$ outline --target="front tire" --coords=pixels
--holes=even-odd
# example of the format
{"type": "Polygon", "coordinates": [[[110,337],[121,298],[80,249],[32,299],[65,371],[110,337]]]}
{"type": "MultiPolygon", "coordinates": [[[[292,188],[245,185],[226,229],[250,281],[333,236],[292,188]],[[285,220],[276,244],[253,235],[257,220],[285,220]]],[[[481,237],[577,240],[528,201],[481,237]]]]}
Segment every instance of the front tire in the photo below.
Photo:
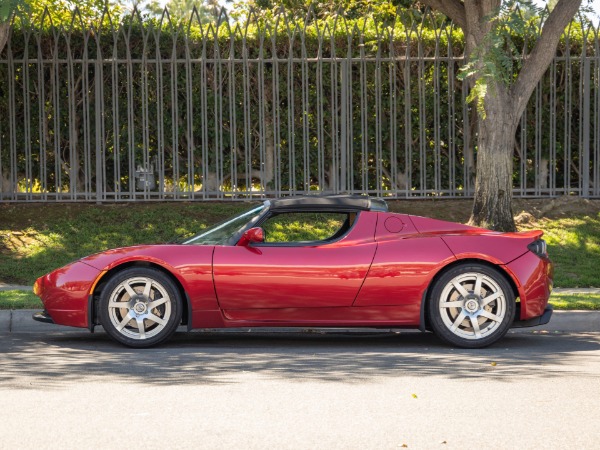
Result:
{"type": "Polygon", "coordinates": [[[503,275],[494,268],[478,263],[459,265],[443,274],[434,284],[428,304],[428,309],[431,327],[437,336],[448,343],[462,348],[479,348],[488,346],[496,342],[505,335],[513,322],[515,311],[515,297],[511,287],[503,275]]]}
{"type": "Polygon", "coordinates": [[[181,321],[182,313],[181,299],[178,290],[171,279],[163,273],[155,269],[133,267],[119,272],[113,277],[109,281],[102,291],[99,303],[99,316],[101,324],[110,337],[124,345],[136,348],[144,348],[156,345],[165,341],[173,335],[181,321]]]}

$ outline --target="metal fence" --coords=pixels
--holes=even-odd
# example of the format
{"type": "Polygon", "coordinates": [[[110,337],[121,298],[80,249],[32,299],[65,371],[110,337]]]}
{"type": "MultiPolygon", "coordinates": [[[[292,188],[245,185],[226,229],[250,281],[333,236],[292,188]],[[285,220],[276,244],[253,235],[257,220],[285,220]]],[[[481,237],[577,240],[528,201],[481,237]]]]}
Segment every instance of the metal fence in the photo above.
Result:
{"type": "MultiPolygon", "coordinates": [[[[145,23],[137,17],[114,27],[106,17],[101,26],[80,30],[52,26],[48,15],[32,28],[14,27],[0,59],[0,201],[113,201],[243,199],[314,193],[365,193],[392,198],[465,197],[473,195],[476,139],[476,113],[466,101],[467,87],[456,77],[463,60],[462,35],[453,26],[428,15],[420,22],[400,16],[381,25],[366,19],[357,23],[338,18],[325,22],[298,23],[282,15],[273,21],[231,26],[226,17],[208,26],[192,22],[185,28],[172,26],[165,16],[160,24],[145,23]]],[[[586,25],[569,27],[550,67],[532,97],[515,140],[514,195],[534,197],[569,194],[600,198],[600,72],[598,30],[586,25]]]]}

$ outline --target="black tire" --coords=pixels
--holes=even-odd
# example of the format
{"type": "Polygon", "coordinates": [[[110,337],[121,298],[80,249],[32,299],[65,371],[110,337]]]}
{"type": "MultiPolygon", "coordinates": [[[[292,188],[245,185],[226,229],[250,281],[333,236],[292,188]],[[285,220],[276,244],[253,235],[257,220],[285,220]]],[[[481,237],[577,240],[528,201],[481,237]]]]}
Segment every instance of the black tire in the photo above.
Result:
{"type": "Polygon", "coordinates": [[[430,325],[436,335],[444,341],[452,345],[464,348],[480,348],[488,346],[496,342],[506,334],[514,320],[515,310],[515,296],[509,283],[499,271],[486,265],[477,263],[470,263],[456,266],[444,273],[433,285],[428,301],[428,314],[430,325]],[[474,292],[479,281],[479,293],[474,292]]]}
{"type": "Polygon", "coordinates": [[[169,276],[156,269],[139,267],[132,267],[119,272],[112,277],[104,287],[100,296],[99,305],[99,319],[104,329],[112,339],[124,345],[135,348],[147,348],[164,342],[174,334],[182,319],[182,300],[177,288],[169,276]],[[117,303],[124,303],[121,308],[117,303]]]}

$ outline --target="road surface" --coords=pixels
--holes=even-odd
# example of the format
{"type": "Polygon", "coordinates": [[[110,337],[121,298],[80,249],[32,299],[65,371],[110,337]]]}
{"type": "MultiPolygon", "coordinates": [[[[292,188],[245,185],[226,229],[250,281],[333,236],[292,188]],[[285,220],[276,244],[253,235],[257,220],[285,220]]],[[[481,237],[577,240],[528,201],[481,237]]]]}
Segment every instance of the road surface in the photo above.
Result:
{"type": "Polygon", "coordinates": [[[0,448],[131,448],[338,449],[417,449],[600,448],[600,333],[556,333],[512,332],[498,345],[484,350],[461,350],[445,346],[432,335],[412,332],[308,332],[288,334],[250,331],[178,333],[173,340],[159,348],[135,351],[111,342],[105,334],[70,331],[0,333],[0,448]]]}

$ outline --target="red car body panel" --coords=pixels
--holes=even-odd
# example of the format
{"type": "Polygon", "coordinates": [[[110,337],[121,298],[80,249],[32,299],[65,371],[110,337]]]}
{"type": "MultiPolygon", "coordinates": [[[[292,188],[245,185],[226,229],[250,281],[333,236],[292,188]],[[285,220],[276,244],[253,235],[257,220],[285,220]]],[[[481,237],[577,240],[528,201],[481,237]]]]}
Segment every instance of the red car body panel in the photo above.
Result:
{"type": "MultiPolygon", "coordinates": [[[[362,212],[357,222],[342,240],[322,245],[284,246],[257,245],[252,247],[230,246],[216,246],[214,256],[214,281],[220,307],[225,310],[252,310],[252,318],[264,311],[268,320],[268,310],[283,308],[304,308],[349,307],[353,304],[373,259],[376,248],[374,237],[377,219],[377,213],[362,212]]],[[[237,311],[236,316],[243,319],[244,312],[237,311]]]]}
{"type": "Polygon", "coordinates": [[[96,296],[104,279],[122,265],[142,263],[154,265],[169,273],[177,280],[189,301],[191,328],[209,328],[251,326],[392,326],[415,327],[420,325],[423,298],[436,274],[452,263],[465,259],[477,259],[497,266],[511,278],[519,293],[521,320],[541,315],[547,303],[552,281],[552,264],[529,251],[526,246],[542,233],[496,233],[463,225],[406,215],[373,211],[361,211],[349,232],[337,241],[314,244],[288,245],[253,244],[249,246],[221,245],[145,245],[111,250],[87,257],[42,277],[36,282],[45,308],[55,323],[88,328],[88,299],[94,286],[96,296]]]}
{"type": "Polygon", "coordinates": [[[553,264],[547,259],[543,259],[530,252],[528,252],[504,267],[516,283],[519,293],[521,309],[520,319],[524,320],[539,316],[542,314],[548,303],[548,299],[551,293],[553,276],[553,264]]]}
{"type": "Polygon", "coordinates": [[[141,261],[157,265],[172,274],[179,282],[190,299],[192,310],[219,309],[214,289],[212,277],[212,261],[214,246],[174,245],[144,245],[110,250],[85,258],[80,261],[104,271],[109,271],[124,264],[141,261]]]}
{"type": "Polygon", "coordinates": [[[56,323],[76,327],[88,327],[88,295],[95,281],[100,275],[100,270],[78,261],[56,270],[38,279],[39,287],[39,294],[43,301],[45,308],[56,323]]]}

